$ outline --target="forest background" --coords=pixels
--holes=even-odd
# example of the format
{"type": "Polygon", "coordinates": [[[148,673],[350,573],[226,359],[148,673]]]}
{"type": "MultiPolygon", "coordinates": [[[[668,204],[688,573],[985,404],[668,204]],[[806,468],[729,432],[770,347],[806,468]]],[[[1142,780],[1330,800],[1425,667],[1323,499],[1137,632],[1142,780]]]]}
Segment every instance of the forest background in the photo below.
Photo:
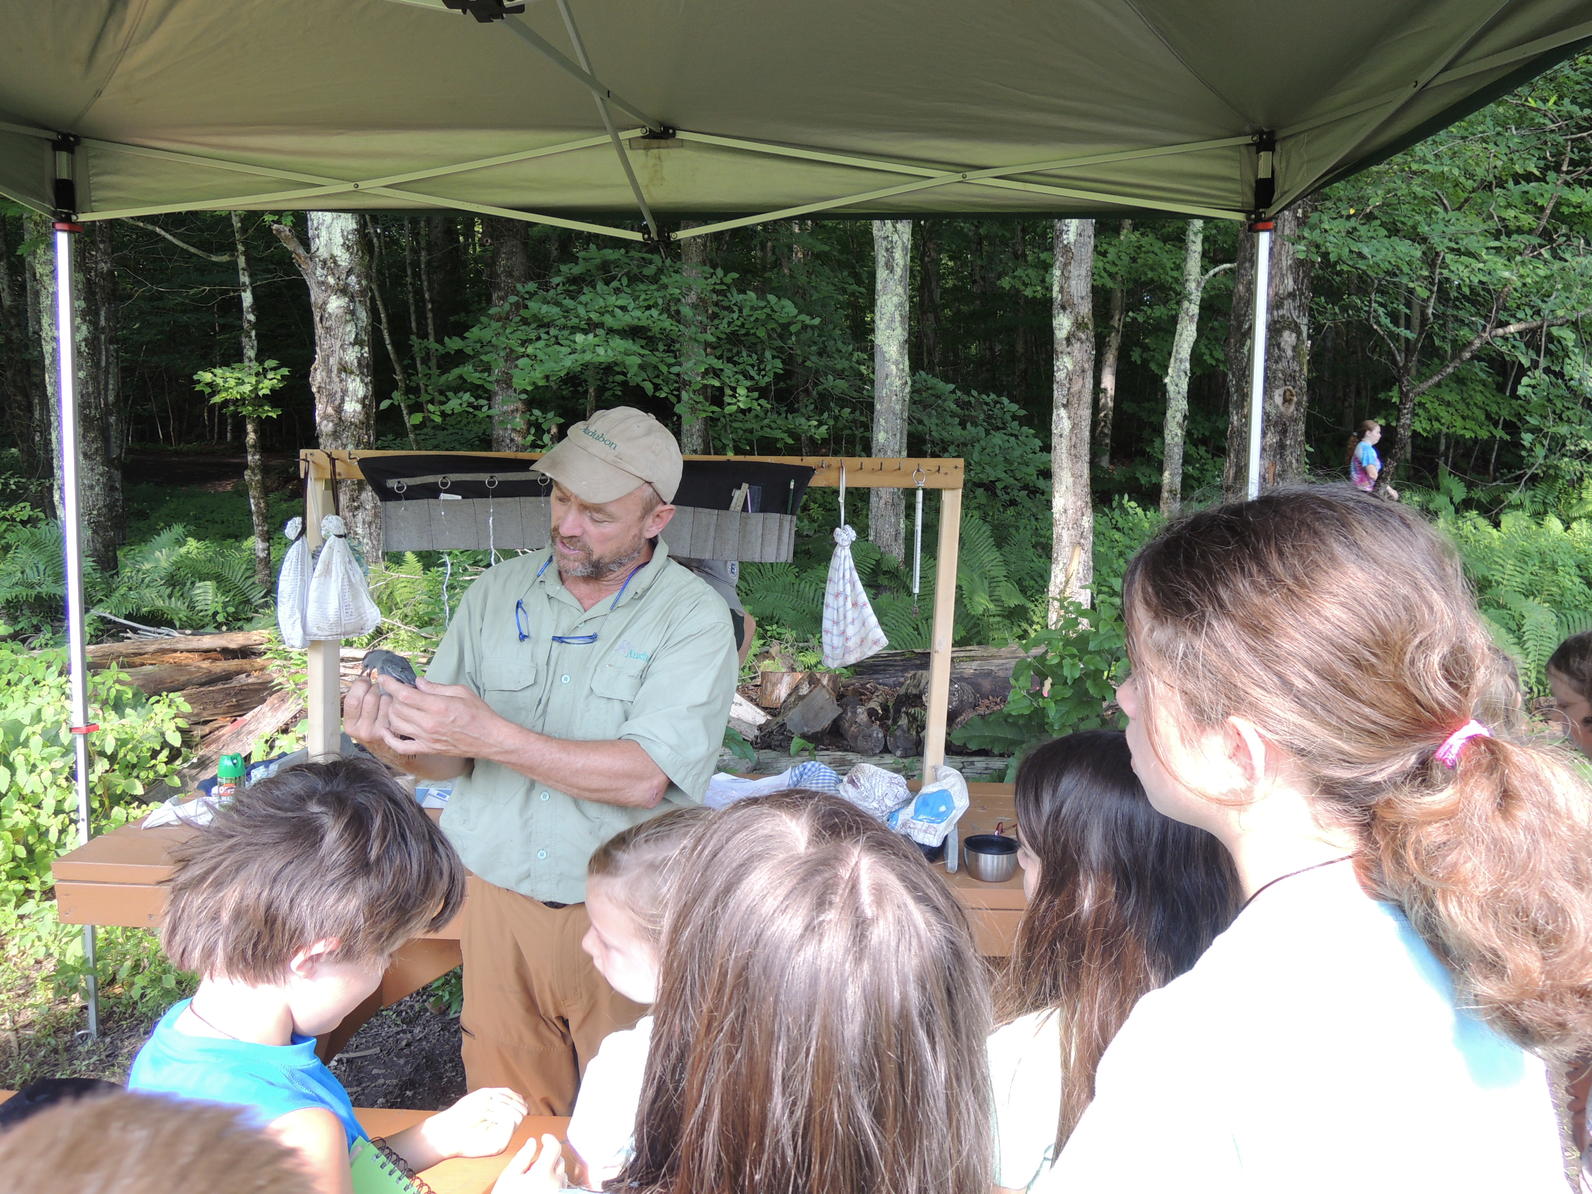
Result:
{"type": "MultiPolygon", "coordinates": [[[[627,247],[558,229],[466,215],[201,213],[91,224],[79,237],[83,505],[91,637],[115,637],[130,623],[196,631],[272,625],[271,594],[286,518],[303,511],[295,458],[300,447],[538,450],[593,409],[624,403],[653,411],[697,453],[962,456],[968,473],[955,641],[1030,646],[1006,711],[962,730],[960,744],[1012,754],[1038,738],[1105,721],[1122,654],[1115,593],[1125,560],[1168,514],[1243,492],[1256,238],[1233,224],[1169,219],[794,221],[660,246],[627,247]],[[185,471],[220,460],[238,485],[184,487],[185,471]]],[[[1363,419],[1383,423],[1384,478],[1440,522],[1462,551],[1485,611],[1531,692],[1542,692],[1542,662],[1565,634],[1591,627],[1592,379],[1584,321],[1592,312],[1592,57],[1573,60],[1440,134],[1303,202],[1279,218],[1272,263],[1263,483],[1345,478],[1348,441],[1363,419]]],[[[63,599],[49,223],[0,206],[0,933],[7,940],[0,986],[74,983],[74,947],[49,918],[49,860],[71,839],[72,761],[60,643],[63,599]]],[[[140,697],[113,670],[96,674],[97,719],[107,728],[93,790],[99,826],[117,824],[166,794],[186,751],[180,702],[140,697]]],[[[382,555],[371,502],[352,490],[341,498],[387,621],[370,641],[425,655],[486,553],[382,555]]],[[[760,624],[757,657],[812,664],[836,505],[820,490],[803,505],[794,563],[745,567],[741,595],[760,624]]],[[[911,501],[897,490],[851,500],[859,567],[893,647],[925,647],[930,603],[911,594],[911,501]]],[[[184,981],[155,963],[147,935],[109,934],[110,991],[147,1012],[184,981]]],[[[303,666],[282,651],[285,677],[303,666]]]]}

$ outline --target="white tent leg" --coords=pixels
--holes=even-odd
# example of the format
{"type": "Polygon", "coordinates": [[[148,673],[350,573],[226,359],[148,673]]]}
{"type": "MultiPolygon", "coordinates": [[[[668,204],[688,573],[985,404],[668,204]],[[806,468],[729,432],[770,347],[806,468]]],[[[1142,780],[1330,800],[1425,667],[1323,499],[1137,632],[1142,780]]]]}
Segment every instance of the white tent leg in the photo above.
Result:
{"type": "Polygon", "coordinates": [[[1273,226],[1270,220],[1250,225],[1256,239],[1255,295],[1252,331],[1252,363],[1249,408],[1249,428],[1246,496],[1251,500],[1259,496],[1261,481],[1261,453],[1267,335],[1269,319],[1269,261],[1273,226]]]}
{"type": "MultiPolygon", "coordinates": [[[[76,782],[80,844],[86,844],[90,837],[90,810],[88,786],[90,767],[87,735],[96,728],[88,722],[87,679],[78,467],[78,424],[75,385],[76,376],[72,236],[81,231],[80,226],[63,220],[54,223],[56,270],[56,328],[63,484],[63,531],[72,731],[76,754],[76,782]]],[[[94,926],[85,924],[83,932],[87,987],[88,1033],[95,1038],[99,1036],[94,926]]]]}

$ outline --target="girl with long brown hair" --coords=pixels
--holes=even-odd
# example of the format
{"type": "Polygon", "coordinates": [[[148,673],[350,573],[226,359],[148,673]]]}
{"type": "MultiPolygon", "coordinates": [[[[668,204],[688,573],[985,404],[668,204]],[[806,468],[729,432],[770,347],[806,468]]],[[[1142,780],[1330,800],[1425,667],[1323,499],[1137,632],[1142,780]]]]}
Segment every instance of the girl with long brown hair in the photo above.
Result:
{"type": "Polygon", "coordinates": [[[650,1194],[755,1191],[759,1194],[986,1194],[989,1176],[989,1093],[984,1049],[991,1021],[985,973],[960,906],[914,846],[837,797],[796,790],[736,804],[713,817],[689,847],[671,894],[655,1026],[635,1136],[635,1154],[613,1187],[650,1194]]]}
{"type": "Polygon", "coordinates": [[[1094,1099],[1041,1186],[1047,1190],[1125,1191],[1179,1189],[1238,1191],[1564,1191],[1557,1126],[1544,1061],[1584,1052],[1592,1034],[1592,795],[1560,751],[1479,721],[1507,684],[1454,552],[1412,512],[1338,486],[1281,491],[1196,514],[1166,528],[1129,564],[1124,593],[1133,675],[1120,691],[1135,768],[1160,812],[1210,831],[1230,849],[1247,900],[1233,923],[1187,974],[1142,999],[1100,1062],[1094,1099]]]}
{"type": "Polygon", "coordinates": [[[1156,813],[1132,769],[1126,738],[1120,731],[1093,730],[1043,743],[1023,759],[1015,778],[1026,908],[998,994],[999,1029],[991,1036],[989,1052],[996,1112],[996,1188],[1025,1189],[1062,1146],[1093,1095],[1095,1069],[1105,1048],[1140,997],[1187,970],[1231,919],[1238,901],[1232,860],[1214,836],[1156,813]]]}

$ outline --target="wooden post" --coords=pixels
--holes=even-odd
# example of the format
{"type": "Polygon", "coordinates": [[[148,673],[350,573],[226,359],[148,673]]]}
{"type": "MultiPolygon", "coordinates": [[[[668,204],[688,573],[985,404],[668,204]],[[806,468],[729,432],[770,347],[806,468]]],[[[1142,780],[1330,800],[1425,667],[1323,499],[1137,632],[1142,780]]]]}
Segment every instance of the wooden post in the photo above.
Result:
{"type": "Polygon", "coordinates": [[[932,776],[934,767],[943,764],[945,755],[960,529],[962,490],[948,488],[941,491],[941,499],[928,687],[926,695],[926,723],[923,746],[923,773],[925,780],[932,776]]]}
{"type": "MultiPolygon", "coordinates": [[[[307,691],[308,725],[306,747],[312,761],[336,757],[341,751],[340,685],[339,666],[341,642],[329,640],[312,640],[307,648],[308,664],[307,691]]],[[[333,487],[334,481],[312,469],[307,476],[305,536],[312,553],[324,543],[320,524],[325,516],[334,513],[333,487]]]]}

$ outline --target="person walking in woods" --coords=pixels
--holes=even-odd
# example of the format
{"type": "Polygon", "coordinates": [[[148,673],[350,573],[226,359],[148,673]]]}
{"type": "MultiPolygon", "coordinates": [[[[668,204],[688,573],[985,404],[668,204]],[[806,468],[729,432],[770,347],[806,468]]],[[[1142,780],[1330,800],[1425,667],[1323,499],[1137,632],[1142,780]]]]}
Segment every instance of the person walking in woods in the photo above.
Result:
{"type": "Polygon", "coordinates": [[[460,932],[464,960],[463,1055],[470,1086],[508,1086],[521,1092],[536,1113],[569,1115],[583,1069],[607,1034],[635,1023],[646,1009],[611,990],[580,947],[589,923],[584,906],[588,859],[600,843],[669,805],[700,803],[720,749],[736,678],[736,653],[727,606],[707,585],[673,560],[659,536],[670,520],[683,462],[675,437],[648,414],[618,406],[577,424],[535,467],[553,481],[551,545],[492,567],[469,589],[425,677],[414,688],[382,678],[356,680],[344,701],[347,732],[382,758],[424,779],[458,778],[441,824],[472,874],[460,932]]]}
{"type": "MultiPolygon", "coordinates": [[[[1352,482],[1359,489],[1368,492],[1373,490],[1381,471],[1381,460],[1374,447],[1381,440],[1382,430],[1380,424],[1372,420],[1365,420],[1350,439],[1348,446],[1348,465],[1352,482]]],[[[1388,497],[1396,500],[1399,494],[1390,484],[1384,490],[1388,497]]]]}

